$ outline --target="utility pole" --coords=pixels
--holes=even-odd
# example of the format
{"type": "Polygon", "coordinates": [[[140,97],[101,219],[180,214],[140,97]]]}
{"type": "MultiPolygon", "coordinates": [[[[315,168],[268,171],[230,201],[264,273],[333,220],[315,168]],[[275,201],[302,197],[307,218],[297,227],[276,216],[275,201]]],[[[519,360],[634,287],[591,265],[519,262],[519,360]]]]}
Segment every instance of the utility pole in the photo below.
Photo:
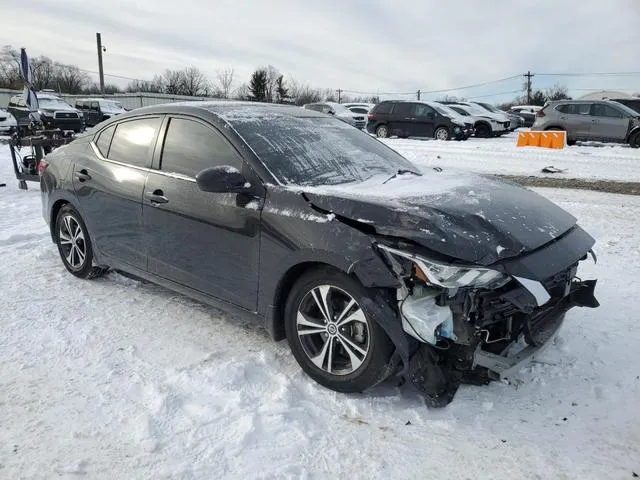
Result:
{"type": "Polygon", "coordinates": [[[344,91],[341,89],[337,89],[338,97],[338,103],[341,103],[341,93],[344,91]]]}
{"type": "Polygon", "coordinates": [[[417,90],[417,100],[421,100],[421,90],[417,90]]]}
{"type": "Polygon", "coordinates": [[[532,83],[531,78],[536,76],[529,71],[524,75],[527,79],[526,87],[527,89],[527,104],[529,105],[531,104],[532,90],[532,83]]]}
{"type": "Polygon", "coordinates": [[[100,91],[103,96],[104,94],[104,82],[103,61],[102,57],[103,49],[101,38],[101,33],[96,33],[97,48],[98,58],[99,73],[100,87],[100,91]]]}

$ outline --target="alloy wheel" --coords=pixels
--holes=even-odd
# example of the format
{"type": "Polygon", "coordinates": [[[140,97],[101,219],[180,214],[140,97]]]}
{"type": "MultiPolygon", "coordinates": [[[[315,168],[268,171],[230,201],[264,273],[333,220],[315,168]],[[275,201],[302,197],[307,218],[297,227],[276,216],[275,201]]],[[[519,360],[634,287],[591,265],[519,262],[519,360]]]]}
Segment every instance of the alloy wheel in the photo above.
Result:
{"type": "Polygon", "coordinates": [[[82,228],[76,219],[72,215],[68,214],[63,216],[59,226],[58,237],[62,255],[67,263],[74,269],[80,270],[84,265],[86,260],[87,248],[84,234],[82,228]]]}
{"type": "Polygon", "coordinates": [[[449,136],[448,130],[444,128],[440,128],[436,130],[435,135],[436,139],[441,140],[448,140],[449,136]]]}
{"type": "Polygon", "coordinates": [[[320,285],[309,291],[303,298],[298,308],[296,322],[297,335],[304,352],[316,367],[332,375],[347,375],[356,371],[366,359],[370,349],[370,332],[368,320],[361,308],[352,296],[345,291],[335,286],[329,285],[320,285]]]}

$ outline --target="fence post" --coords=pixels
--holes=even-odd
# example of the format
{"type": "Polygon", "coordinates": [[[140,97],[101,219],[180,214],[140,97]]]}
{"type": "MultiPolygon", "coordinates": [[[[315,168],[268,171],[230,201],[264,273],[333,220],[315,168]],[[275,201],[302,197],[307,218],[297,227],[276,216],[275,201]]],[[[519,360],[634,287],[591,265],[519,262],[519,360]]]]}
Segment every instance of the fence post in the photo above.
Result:
{"type": "Polygon", "coordinates": [[[140,101],[140,107],[143,107],[143,97],[141,91],[139,95],[140,101]]]}

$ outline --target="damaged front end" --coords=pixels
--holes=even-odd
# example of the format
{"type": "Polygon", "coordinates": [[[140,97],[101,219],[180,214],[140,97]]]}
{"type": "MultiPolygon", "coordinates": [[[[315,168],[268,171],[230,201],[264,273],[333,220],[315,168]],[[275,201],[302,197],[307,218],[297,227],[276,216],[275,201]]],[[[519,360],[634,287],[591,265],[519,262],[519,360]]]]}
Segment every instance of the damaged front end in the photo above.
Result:
{"type": "Polygon", "coordinates": [[[565,313],[573,307],[598,307],[594,294],[596,280],[582,281],[576,277],[579,260],[540,281],[517,276],[498,269],[455,264],[444,259],[430,259],[408,248],[377,244],[379,250],[402,285],[397,290],[398,310],[404,332],[414,339],[409,359],[401,373],[424,395],[429,406],[440,407],[450,403],[461,383],[487,384],[490,380],[509,378],[526,363],[534,359],[553,338],[563,322],[565,313]]]}

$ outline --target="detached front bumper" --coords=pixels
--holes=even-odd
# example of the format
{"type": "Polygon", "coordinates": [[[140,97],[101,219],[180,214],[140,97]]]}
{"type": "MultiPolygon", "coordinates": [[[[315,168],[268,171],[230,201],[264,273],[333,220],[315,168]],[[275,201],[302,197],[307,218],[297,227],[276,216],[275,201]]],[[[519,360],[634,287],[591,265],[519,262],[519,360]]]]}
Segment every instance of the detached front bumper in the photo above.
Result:
{"type": "Polygon", "coordinates": [[[595,297],[594,292],[597,280],[573,282],[568,295],[546,307],[541,308],[532,314],[529,323],[530,327],[525,334],[527,345],[515,353],[511,352],[511,345],[501,356],[482,349],[482,345],[478,346],[474,354],[472,368],[483,367],[500,379],[508,378],[524,366],[537,358],[551,342],[564,322],[565,313],[573,307],[584,307],[595,308],[600,305],[595,297]]]}

